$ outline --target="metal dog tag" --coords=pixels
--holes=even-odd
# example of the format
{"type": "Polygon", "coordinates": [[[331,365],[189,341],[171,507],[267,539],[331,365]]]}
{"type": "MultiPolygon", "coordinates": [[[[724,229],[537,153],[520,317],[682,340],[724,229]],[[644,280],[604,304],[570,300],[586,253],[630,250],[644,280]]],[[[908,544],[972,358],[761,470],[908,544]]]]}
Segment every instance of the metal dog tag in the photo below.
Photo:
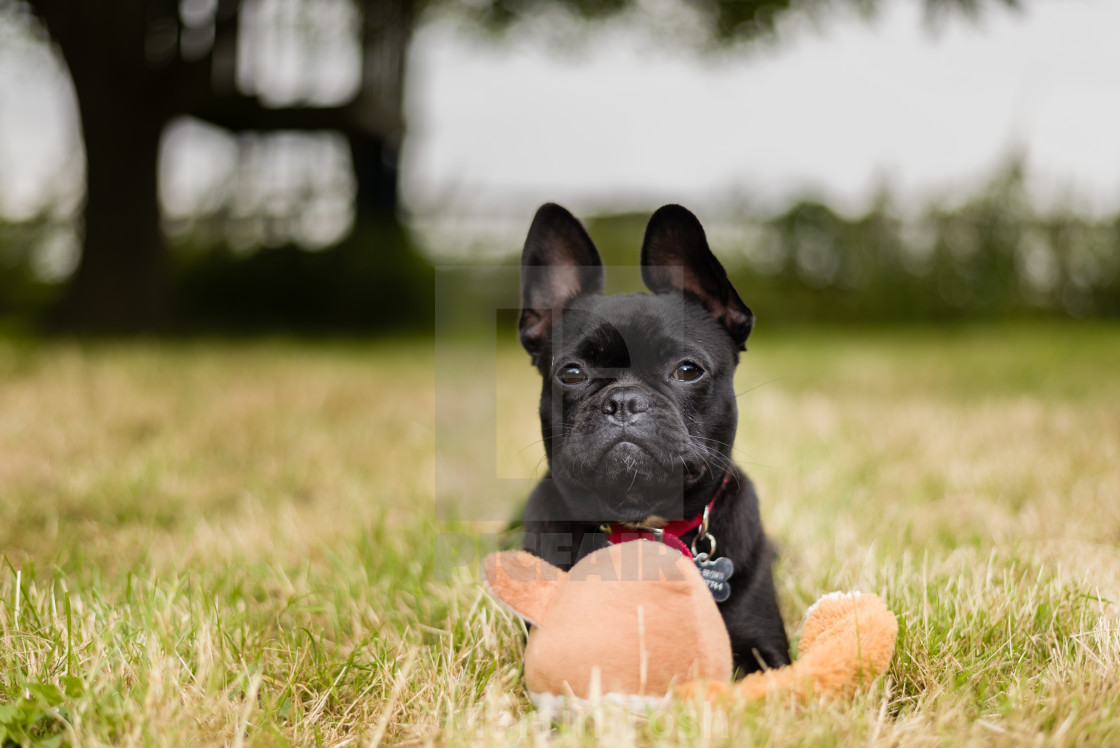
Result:
{"type": "Polygon", "coordinates": [[[732,561],[726,557],[710,560],[706,554],[701,553],[695,557],[694,562],[717,603],[721,603],[728,599],[731,591],[728,579],[734,574],[734,566],[732,561]]]}

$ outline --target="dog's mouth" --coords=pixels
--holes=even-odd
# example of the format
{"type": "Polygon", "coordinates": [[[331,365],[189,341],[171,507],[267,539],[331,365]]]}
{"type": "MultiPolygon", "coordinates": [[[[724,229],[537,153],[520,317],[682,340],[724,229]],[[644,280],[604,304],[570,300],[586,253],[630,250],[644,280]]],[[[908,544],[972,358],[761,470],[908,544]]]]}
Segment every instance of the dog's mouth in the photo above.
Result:
{"type": "Polygon", "coordinates": [[[655,456],[650,448],[639,441],[623,436],[616,440],[602,451],[596,464],[596,468],[604,467],[604,462],[619,462],[636,467],[642,462],[655,460],[655,456]]]}
{"type": "MultiPolygon", "coordinates": [[[[581,471],[580,482],[597,493],[601,491],[616,498],[629,497],[623,503],[630,504],[635,513],[642,512],[642,520],[655,509],[649,503],[651,496],[673,488],[672,493],[678,494],[689,479],[682,460],[672,449],[653,443],[634,434],[621,434],[600,447],[585,464],[589,469],[581,471]]],[[[632,516],[627,518],[637,522],[640,517],[632,516]]]]}
{"type": "Polygon", "coordinates": [[[584,447],[590,454],[582,461],[583,469],[575,471],[581,473],[584,479],[600,485],[623,483],[636,485],[669,483],[689,485],[708,474],[708,461],[696,458],[695,451],[682,444],[663,444],[661,439],[647,439],[636,433],[621,433],[593,448],[584,447]]]}
{"type": "Polygon", "coordinates": [[[625,435],[618,438],[603,449],[595,463],[594,468],[596,472],[609,471],[621,471],[628,474],[638,474],[652,477],[658,474],[679,475],[688,481],[701,477],[707,473],[706,461],[690,459],[687,450],[676,451],[670,448],[658,448],[632,436],[625,435]]]}
{"type": "Polygon", "coordinates": [[[690,443],[683,427],[661,422],[610,429],[603,428],[575,430],[566,434],[561,446],[552,456],[553,476],[568,486],[572,497],[582,496],[573,508],[598,521],[628,522],[641,527],[657,527],[659,518],[680,517],[684,497],[711,472],[710,460],[704,460],[690,443]]]}

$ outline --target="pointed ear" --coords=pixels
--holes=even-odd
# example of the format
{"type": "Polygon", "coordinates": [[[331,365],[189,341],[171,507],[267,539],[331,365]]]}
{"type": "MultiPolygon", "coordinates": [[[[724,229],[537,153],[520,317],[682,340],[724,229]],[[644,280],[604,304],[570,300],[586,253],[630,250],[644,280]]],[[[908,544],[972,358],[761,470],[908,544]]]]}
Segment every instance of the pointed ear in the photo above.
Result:
{"type": "Polygon", "coordinates": [[[723,267],[709,249],[704,230],[696,216],[680,205],[666,205],[656,211],[648,223],[641,253],[642,277],[648,288],[656,293],[682,291],[697,299],[728,332],[740,350],[745,349],[745,343],[753,328],[754,316],[750,309],[741,299],[729,280],[723,267]]]}
{"type": "Polygon", "coordinates": [[[511,608],[518,616],[535,625],[540,625],[550,598],[558,584],[567,578],[567,573],[526,551],[508,551],[490,554],[483,560],[483,575],[493,596],[511,608]]]}
{"type": "Polygon", "coordinates": [[[579,221],[563,207],[549,202],[538,209],[528,233],[521,260],[521,314],[519,324],[519,335],[521,342],[537,364],[554,326],[565,305],[581,294],[603,292],[604,273],[600,256],[592,241],[579,221]]]}

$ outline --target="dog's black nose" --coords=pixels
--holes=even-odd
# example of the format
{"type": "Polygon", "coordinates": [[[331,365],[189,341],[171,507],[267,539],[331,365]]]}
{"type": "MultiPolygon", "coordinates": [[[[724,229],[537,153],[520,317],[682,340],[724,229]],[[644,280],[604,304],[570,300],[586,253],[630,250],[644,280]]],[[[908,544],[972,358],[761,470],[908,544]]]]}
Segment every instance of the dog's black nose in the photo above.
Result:
{"type": "Polygon", "coordinates": [[[629,387],[621,387],[612,390],[607,394],[601,405],[602,412],[618,422],[625,422],[642,413],[646,412],[649,408],[649,401],[645,394],[637,388],[629,387]]]}

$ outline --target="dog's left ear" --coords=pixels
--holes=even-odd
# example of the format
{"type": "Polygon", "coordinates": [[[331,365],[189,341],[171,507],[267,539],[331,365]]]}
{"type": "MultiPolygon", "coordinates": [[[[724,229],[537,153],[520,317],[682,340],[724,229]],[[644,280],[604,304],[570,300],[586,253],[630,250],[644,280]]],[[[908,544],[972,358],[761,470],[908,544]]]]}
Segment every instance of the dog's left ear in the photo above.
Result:
{"type": "Polygon", "coordinates": [[[667,205],[658,209],[651,218],[647,226],[641,252],[642,278],[648,288],[655,293],[680,291],[690,295],[700,302],[708,311],[728,332],[740,350],[745,350],[745,343],[753,328],[754,315],[732,286],[723,267],[710,250],[703,227],[693,213],[678,205],[667,205]]]}

